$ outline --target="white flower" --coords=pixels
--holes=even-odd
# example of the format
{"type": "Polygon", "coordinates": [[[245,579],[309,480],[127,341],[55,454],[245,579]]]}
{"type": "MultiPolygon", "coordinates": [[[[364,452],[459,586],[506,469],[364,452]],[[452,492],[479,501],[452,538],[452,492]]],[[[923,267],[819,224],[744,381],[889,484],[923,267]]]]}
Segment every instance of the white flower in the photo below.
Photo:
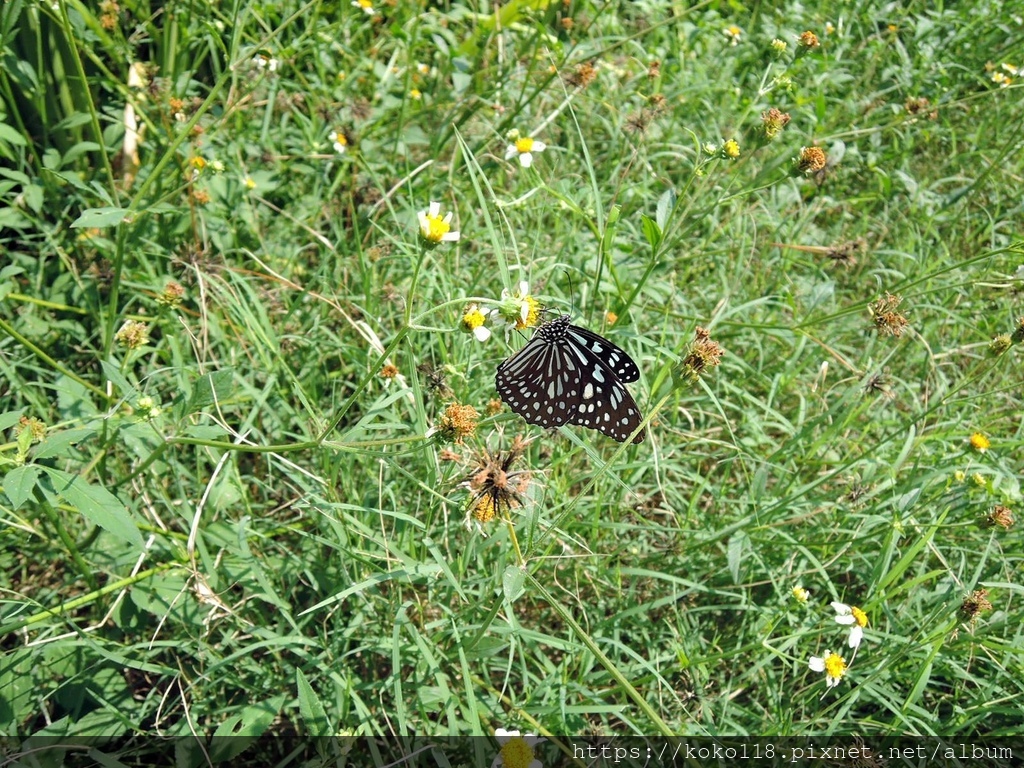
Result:
{"type": "Polygon", "coordinates": [[[836,612],[835,621],[839,624],[851,627],[848,642],[850,648],[856,650],[863,637],[863,628],[867,626],[868,622],[867,616],[860,608],[833,601],[831,605],[836,612]]]}
{"type": "Polygon", "coordinates": [[[541,305],[530,293],[528,281],[520,281],[517,293],[510,293],[507,289],[503,289],[497,311],[509,324],[507,332],[514,328],[521,330],[535,326],[540,318],[541,305]]]}
{"type": "Polygon", "coordinates": [[[472,333],[478,342],[485,342],[491,337],[491,331],[485,324],[488,316],[496,312],[496,309],[490,308],[482,308],[475,303],[468,306],[462,317],[460,325],[463,331],[472,333]]]}
{"type": "Polygon", "coordinates": [[[736,46],[740,40],[742,35],[742,31],[737,25],[731,25],[722,30],[723,32],[729,39],[732,46],[736,46]]]}
{"type": "Polygon", "coordinates": [[[546,144],[540,141],[527,137],[520,137],[507,147],[505,155],[506,160],[511,159],[518,155],[519,162],[522,167],[526,168],[530,167],[533,161],[533,153],[540,153],[546,149],[546,144]]]}
{"type": "Polygon", "coordinates": [[[844,659],[839,655],[827,650],[823,657],[810,657],[808,665],[811,670],[817,672],[825,672],[827,687],[830,688],[837,686],[841,681],[842,677],[846,674],[847,667],[844,659]]]}
{"type": "Polygon", "coordinates": [[[329,138],[336,153],[343,154],[347,151],[348,141],[343,131],[335,130],[330,132],[328,139],[329,138]]]}
{"type": "Polygon", "coordinates": [[[373,15],[375,12],[371,0],[352,0],[351,5],[356,8],[361,10],[368,15],[373,15]]]}
{"type": "Polygon", "coordinates": [[[430,245],[436,245],[442,242],[454,242],[460,240],[460,232],[451,230],[450,223],[454,212],[449,212],[442,218],[440,214],[440,203],[431,200],[428,210],[417,213],[422,238],[430,245]]]}
{"type": "Polygon", "coordinates": [[[259,69],[266,69],[272,73],[278,69],[279,63],[277,59],[269,57],[263,54],[256,54],[250,62],[259,69]]]}
{"type": "Polygon", "coordinates": [[[492,762],[492,768],[500,766],[507,768],[543,768],[541,761],[535,758],[534,746],[546,740],[530,734],[521,736],[518,730],[507,731],[498,727],[495,731],[495,737],[500,747],[499,753],[492,762]]]}

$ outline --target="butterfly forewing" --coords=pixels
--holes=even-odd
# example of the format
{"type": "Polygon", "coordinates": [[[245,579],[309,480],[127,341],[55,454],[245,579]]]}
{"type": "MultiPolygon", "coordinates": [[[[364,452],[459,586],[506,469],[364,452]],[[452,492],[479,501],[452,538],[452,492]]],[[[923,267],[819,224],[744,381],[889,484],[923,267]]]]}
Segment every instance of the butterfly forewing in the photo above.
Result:
{"type": "Polygon", "coordinates": [[[587,347],[612,369],[619,381],[626,383],[638,381],[640,373],[638,367],[625,351],[601,336],[581,327],[569,325],[568,332],[579,345],[587,347]]]}
{"type": "MultiPolygon", "coordinates": [[[[599,336],[570,324],[568,315],[564,315],[539,327],[525,347],[498,367],[495,382],[501,399],[529,423],[552,429],[567,423],[595,429],[621,442],[640,426],[642,418],[634,400],[621,382],[639,379],[639,369],[623,350],[599,336]]],[[[639,443],[645,438],[642,431],[633,441],[639,443]]]]}

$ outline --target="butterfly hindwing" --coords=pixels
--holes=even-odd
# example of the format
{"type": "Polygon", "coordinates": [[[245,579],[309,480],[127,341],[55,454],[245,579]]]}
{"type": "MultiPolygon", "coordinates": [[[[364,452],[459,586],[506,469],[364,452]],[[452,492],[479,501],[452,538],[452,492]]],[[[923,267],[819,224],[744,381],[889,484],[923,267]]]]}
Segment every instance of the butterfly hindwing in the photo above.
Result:
{"type": "MultiPolygon", "coordinates": [[[[639,370],[626,353],[600,336],[570,324],[568,315],[564,315],[539,327],[527,345],[499,366],[496,373],[495,383],[502,400],[529,423],[552,429],[567,423],[595,429],[620,442],[626,440],[642,421],[640,410],[622,382],[624,375],[629,382],[639,378],[639,370]]],[[[645,438],[642,431],[633,441],[639,443],[645,438]]]]}

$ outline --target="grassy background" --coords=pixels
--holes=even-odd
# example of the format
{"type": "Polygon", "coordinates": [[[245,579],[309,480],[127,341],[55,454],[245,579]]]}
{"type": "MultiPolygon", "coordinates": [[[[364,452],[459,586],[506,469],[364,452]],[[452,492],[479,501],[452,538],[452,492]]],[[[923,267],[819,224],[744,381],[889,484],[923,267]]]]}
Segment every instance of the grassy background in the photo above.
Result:
{"type": "Polygon", "coordinates": [[[1020,528],[985,525],[994,507],[1020,508],[1023,106],[1014,78],[1024,37],[1021,3],[790,4],[530,2],[382,3],[369,15],[346,3],[41,3],[3,3],[0,252],[0,425],[4,430],[0,731],[9,736],[107,734],[490,734],[498,726],[552,734],[938,735],[962,740],[1015,733],[1021,721],[1020,528]],[[496,365],[523,341],[499,327],[484,345],[458,330],[469,297],[493,302],[523,279],[543,303],[625,347],[643,370],[632,391],[652,422],[647,443],[626,447],[579,427],[546,434],[507,411],[487,416],[496,365]],[[533,438],[517,468],[531,472],[524,506],[479,532],[463,525],[472,496],[463,484],[481,450],[507,450],[516,435],[533,438]],[[830,692],[807,660],[830,649],[852,660],[829,600],[862,606],[870,621],[843,683],[830,692]],[[415,214],[434,199],[452,212],[462,240],[430,250],[420,245],[415,214]],[[726,351],[719,368],[692,382],[677,375],[699,325],[726,351]],[[462,446],[427,436],[450,401],[475,406],[482,420],[462,446]],[[910,325],[898,338],[880,332],[866,308],[890,291],[910,325]],[[529,170],[503,158],[511,128],[548,144],[529,170]],[[760,136],[761,113],[774,106],[793,118],[773,142],[760,136]],[[801,173],[795,159],[811,145],[828,152],[824,173],[801,173]],[[126,103],[142,128],[137,161],[124,148],[126,103]],[[132,349],[116,335],[127,320],[146,324],[148,340],[132,349]],[[983,588],[992,607],[970,618],[960,602],[983,588]],[[185,288],[180,306],[160,298],[172,280],[185,288]],[[827,249],[858,241],[853,264],[827,249]],[[796,43],[806,29],[821,38],[815,49],[796,43]],[[348,137],[343,155],[332,149],[331,130],[348,137]],[[983,453],[967,442],[977,432],[992,443],[983,453]],[[805,605],[790,594],[798,584],[812,592],[805,605]]]}

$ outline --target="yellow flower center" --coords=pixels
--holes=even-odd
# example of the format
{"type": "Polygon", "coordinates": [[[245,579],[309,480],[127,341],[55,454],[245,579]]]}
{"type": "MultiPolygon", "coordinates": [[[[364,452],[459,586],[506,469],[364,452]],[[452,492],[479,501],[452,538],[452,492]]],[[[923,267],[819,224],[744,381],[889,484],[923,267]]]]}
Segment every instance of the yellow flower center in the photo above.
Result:
{"type": "Polygon", "coordinates": [[[462,322],[463,327],[467,330],[472,331],[484,324],[486,318],[483,312],[478,308],[474,307],[468,311],[463,315],[462,322]]]}
{"type": "Polygon", "coordinates": [[[527,137],[519,138],[515,143],[516,150],[521,154],[531,152],[534,144],[534,139],[527,137]]]}
{"type": "MultiPolygon", "coordinates": [[[[496,512],[494,498],[488,493],[480,497],[475,503],[473,507],[472,514],[475,519],[483,524],[494,518],[496,512]]],[[[505,766],[510,764],[506,761],[505,766]]],[[[505,752],[503,747],[502,752],[505,752]]]]}
{"type": "Polygon", "coordinates": [[[796,600],[802,603],[807,602],[810,595],[809,591],[801,586],[793,587],[792,593],[796,600]]]}
{"type": "Polygon", "coordinates": [[[343,146],[347,146],[348,142],[346,137],[343,132],[338,131],[334,133],[334,141],[339,144],[343,146]]]}
{"type": "Polygon", "coordinates": [[[427,227],[422,234],[426,239],[435,242],[441,242],[443,236],[449,232],[451,228],[450,224],[443,219],[440,215],[426,214],[427,227]]]}
{"type": "Polygon", "coordinates": [[[980,433],[973,433],[970,438],[970,442],[971,446],[980,452],[983,452],[990,447],[990,441],[986,436],[980,433]]]}
{"type": "Polygon", "coordinates": [[[524,318],[521,310],[516,320],[516,328],[521,330],[527,328],[535,326],[538,322],[540,310],[540,303],[530,295],[522,299],[523,304],[527,309],[524,318]]]}
{"type": "Polygon", "coordinates": [[[726,33],[730,36],[734,38],[739,38],[741,34],[741,29],[737,26],[731,25],[726,28],[726,33]]]}
{"type": "Polygon", "coordinates": [[[372,9],[372,0],[356,0],[361,8],[372,9]]]}
{"type": "Polygon", "coordinates": [[[532,747],[530,747],[522,737],[513,737],[503,745],[500,751],[505,768],[527,768],[534,761],[534,753],[532,747]]]}
{"type": "Polygon", "coordinates": [[[836,679],[841,679],[845,673],[846,669],[846,662],[839,654],[831,653],[824,660],[825,671],[827,676],[836,679]]]}
{"type": "Polygon", "coordinates": [[[868,625],[868,618],[865,612],[858,607],[852,605],[851,609],[851,613],[859,626],[863,628],[868,625]]]}
{"type": "Polygon", "coordinates": [[[724,150],[726,155],[731,158],[737,158],[740,154],[740,148],[738,143],[734,140],[730,140],[724,143],[724,150]]]}

